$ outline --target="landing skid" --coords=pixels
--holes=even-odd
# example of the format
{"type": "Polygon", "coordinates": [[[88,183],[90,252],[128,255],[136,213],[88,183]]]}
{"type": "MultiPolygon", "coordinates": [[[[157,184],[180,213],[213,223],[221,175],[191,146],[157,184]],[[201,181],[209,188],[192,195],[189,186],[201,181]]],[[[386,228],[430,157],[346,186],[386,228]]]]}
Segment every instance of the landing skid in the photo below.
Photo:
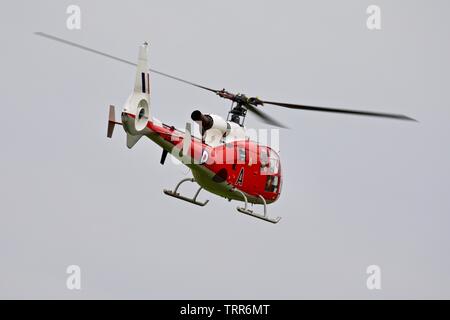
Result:
{"type": "Polygon", "coordinates": [[[195,179],[191,178],[187,178],[182,180],[178,183],[173,191],[171,190],[163,190],[163,192],[167,195],[195,204],[200,206],[204,206],[210,201],[208,200],[204,201],[206,202],[201,202],[197,201],[197,198],[200,192],[203,188],[201,187],[198,189],[193,198],[189,198],[181,195],[177,192],[180,186],[185,182],[195,182],[195,179]]]}
{"type": "Polygon", "coordinates": [[[245,204],[244,207],[237,207],[237,210],[240,212],[251,216],[262,220],[276,224],[277,223],[281,220],[281,217],[273,218],[268,217],[267,212],[267,204],[264,198],[260,195],[259,196],[263,203],[264,209],[264,213],[263,215],[256,213],[249,209],[248,208],[248,200],[245,194],[241,191],[237,189],[233,190],[238,192],[243,196],[245,204]]]}

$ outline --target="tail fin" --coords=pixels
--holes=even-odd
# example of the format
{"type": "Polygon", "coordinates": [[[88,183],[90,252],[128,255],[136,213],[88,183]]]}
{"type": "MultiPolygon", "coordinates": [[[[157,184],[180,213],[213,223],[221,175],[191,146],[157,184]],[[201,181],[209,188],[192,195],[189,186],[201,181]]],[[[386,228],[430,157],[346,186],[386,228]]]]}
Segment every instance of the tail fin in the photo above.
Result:
{"type": "MultiPolygon", "coordinates": [[[[132,120],[128,119],[124,120],[122,115],[122,121],[126,132],[130,135],[143,135],[149,121],[152,121],[150,110],[150,80],[148,64],[148,43],[145,43],[140,46],[136,72],[135,82],[133,91],[124,105],[123,113],[134,115],[132,120]]],[[[128,145],[134,145],[132,142],[128,145]]]]}
{"type": "Polygon", "coordinates": [[[146,42],[140,46],[137,67],[135,83],[134,90],[135,93],[143,93],[150,97],[150,80],[148,62],[148,43],[146,42]]]}

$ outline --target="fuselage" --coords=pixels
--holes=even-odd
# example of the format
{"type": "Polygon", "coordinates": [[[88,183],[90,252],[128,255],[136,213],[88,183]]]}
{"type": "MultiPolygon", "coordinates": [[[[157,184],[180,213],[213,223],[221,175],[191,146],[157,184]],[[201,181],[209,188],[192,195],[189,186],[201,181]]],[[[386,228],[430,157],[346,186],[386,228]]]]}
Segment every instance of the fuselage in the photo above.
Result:
{"type": "MultiPolygon", "coordinates": [[[[248,139],[235,140],[213,146],[207,144],[201,139],[190,135],[190,144],[185,141],[186,134],[172,126],[157,123],[149,120],[143,134],[153,141],[166,151],[190,168],[197,183],[206,190],[230,200],[243,200],[243,192],[247,198],[248,202],[260,204],[264,202],[271,203],[279,198],[281,190],[282,179],[280,159],[277,153],[268,146],[262,146],[248,139]],[[183,151],[183,146],[188,147],[183,151]]],[[[133,128],[135,120],[135,114],[122,112],[122,121],[125,131],[133,128]]]]}

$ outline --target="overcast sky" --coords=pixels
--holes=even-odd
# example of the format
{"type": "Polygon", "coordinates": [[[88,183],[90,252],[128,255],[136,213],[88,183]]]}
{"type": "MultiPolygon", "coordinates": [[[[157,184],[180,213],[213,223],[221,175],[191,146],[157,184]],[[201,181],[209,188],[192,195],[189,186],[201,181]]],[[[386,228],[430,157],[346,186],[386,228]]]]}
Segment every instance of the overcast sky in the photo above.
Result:
{"type": "MultiPolygon", "coordinates": [[[[5,1],[0,12],[2,55],[0,61],[0,93],[2,108],[0,174],[0,298],[96,298],[181,299],[422,298],[450,298],[450,143],[450,62],[448,1],[331,1],[5,1]],[[181,179],[189,176],[187,169],[168,163],[163,167],[159,164],[160,148],[144,138],[131,150],[126,149],[124,132],[118,127],[112,140],[105,138],[109,103],[121,108],[133,87],[134,68],[32,35],[39,30],[135,61],[138,47],[144,41],[150,41],[150,67],[212,87],[251,94],[269,100],[405,114],[421,121],[417,123],[266,108],[270,114],[292,128],[279,133],[284,180],[282,198],[269,207],[269,215],[284,217],[276,226],[238,213],[235,208],[239,204],[202,192],[198,198],[211,200],[204,209],[163,195],[162,188],[172,188],[181,179]],[[382,30],[370,31],[366,26],[366,8],[373,3],[381,7],[382,30]],[[77,264],[81,269],[82,290],[73,291],[66,289],[66,267],[77,264]],[[382,290],[366,289],[366,267],[378,264],[382,273],[382,290]],[[66,29],[66,8],[73,3],[81,7],[81,30],[66,29]]],[[[152,74],[152,112],[155,117],[182,128],[194,109],[225,115],[230,103],[200,90],[152,74]]],[[[248,124],[259,129],[265,126],[249,115],[248,124]]],[[[195,192],[195,186],[183,186],[184,193],[195,192]]]]}

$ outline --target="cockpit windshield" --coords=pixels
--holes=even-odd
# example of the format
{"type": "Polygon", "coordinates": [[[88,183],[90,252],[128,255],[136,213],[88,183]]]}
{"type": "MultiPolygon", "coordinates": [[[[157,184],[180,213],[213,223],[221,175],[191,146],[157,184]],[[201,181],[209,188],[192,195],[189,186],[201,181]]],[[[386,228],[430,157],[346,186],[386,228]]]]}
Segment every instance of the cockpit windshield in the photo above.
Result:
{"type": "Polygon", "coordinates": [[[261,148],[260,153],[260,159],[262,172],[267,175],[275,175],[279,173],[279,166],[280,168],[279,158],[278,154],[272,150],[268,148],[261,148]]]}
{"type": "Polygon", "coordinates": [[[279,168],[279,161],[278,157],[275,157],[271,155],[269,159],[270,163],[269,164],[269,174],[278,174],[279,168]]]}

